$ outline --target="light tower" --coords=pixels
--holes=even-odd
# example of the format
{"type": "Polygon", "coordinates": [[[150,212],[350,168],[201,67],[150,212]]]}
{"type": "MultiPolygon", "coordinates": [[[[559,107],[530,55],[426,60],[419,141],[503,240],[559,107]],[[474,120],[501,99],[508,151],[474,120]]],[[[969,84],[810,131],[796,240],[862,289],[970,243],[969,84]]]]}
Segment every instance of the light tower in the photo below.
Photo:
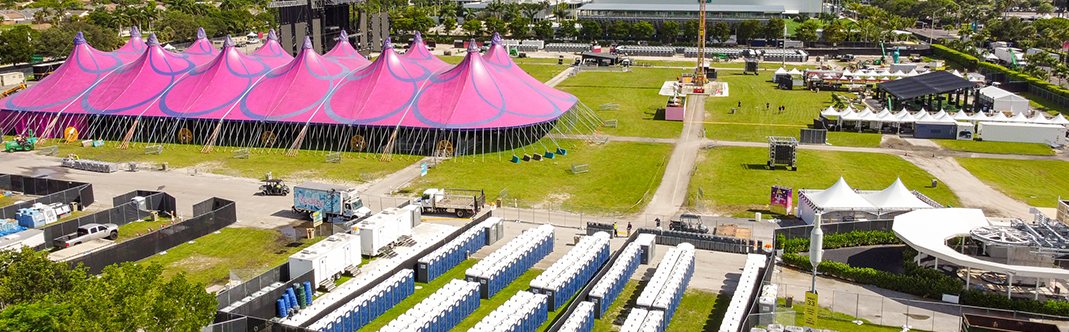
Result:
{"type": "Polygon", "coordinates": [[[704,86],[707,82],[704,64],[705,59],[704,54],[706,35],[706,2],[709,0],[699,0],[699,21],[698,50],[697,65],[693,82],[697,86],[704,86]]]}

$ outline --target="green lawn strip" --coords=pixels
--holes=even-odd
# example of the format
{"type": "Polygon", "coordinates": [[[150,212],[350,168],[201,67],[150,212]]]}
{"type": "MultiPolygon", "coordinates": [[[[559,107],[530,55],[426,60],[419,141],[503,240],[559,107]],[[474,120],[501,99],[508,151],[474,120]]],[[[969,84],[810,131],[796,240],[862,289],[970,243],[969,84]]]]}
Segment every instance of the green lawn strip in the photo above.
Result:
{"type": "Polygon", "coordinates": [[[118,142],[107,141],[105,146],[97,147],[83,147],[77,144],[59,143],[59,156],[66,156],[72,152],[82,159],[87,159],[112,162],[139,162],[152,163],[157,165],[168,162],[170,168],[176,168],[196,166],[199,172],[208,172],[226,175],[253,178],[263,178],[267,172],[272,172],[274,177],[283,179],[293,176],[350,181],[365,181],[382,177],[408,166],[418,160],[418,156],[396,155],[393,161],[381,162],[378,154],[344,153],[341,163],[325,163],[326,152],[303,150],[296,156],[284,156],[282,149],[266,150],[252,149],[248,159],[233,159],[232,148],[217,148],[213,153],[201,153],[199,145],[171,144],[163,144],[162,154],[156,155],[145,155],[144,150],[145,143],[137,143],[131,149],[117,149],[118,142]]]}
{"type": "Polygon", "coordinates": [[[226,283],[230,270],[259,270],[255,275],[287,261],[289,256],[321,239],[291,241],[277,231],[260,229],[229,227],[223,229],[217,234],[213,233],[197,239],[192,243],[185,243],[168,250],[166,254],[153,256],[141,261],[143,263],[161,263],[164,267],[164,274],[167,278],[184,271],[188,280],[208,285],[226,283]]]}
{"type": "Polygon", "coordinates": [[[385,326],[402,314],[433,294],[446,284],[455,279],[459,279],[463,280],[465,271],[478,261],[474,259],[469,259],[462,262],[429,283],[416,283],[417,288],[412,295],[408,297],[363,327],[360,331],[376,331],[385,326]]]}
{"type": "Polygon", "coordinates": [[[671,332],[710,331],[715,331],[719,329],[731,299],[731,295],[718,294],[694,289],[686,290],[674,315],[666,331],[671,332]]]}
{"type": "MultiPolygon", "coordinates": [[[[794,63],[768,62],[760,62],[757,67],[761,69],[760,73],[768,73],[769,75],[777,69],[782,67],[788,70],[795,68],[800,70],[816,68],[818,66],[794,63]]],[[[711,62],[710,66],[714,68],[741,69],[745,68],[745,62],[739,61],[735,61],[731,62],[711,62]]],[[[731,71],[732,76],[737,73],[741,75],[739,72],[731,71]]],[[[695,61],[692,65],[697,63],[695,61]]]]}
{"type": "Polygon", "coordinates": [[[467,331],[500,306],[520,291],[524,291],[530,289],[530,282],[536,277],[544,271],[536,269],[530,269],[489,299],[484,299],[480,300],[480,306],[473,313],[469,315],[450,331],[458,332],[467,331]]]}
{"type": "Polygon", "coordinates": [[[1042,111],[1047,112],[1052,115],[1059,113],[1069,116],[1069,108],[1061,106],[1038,95],[1028,92],[1021,92],[1020,95],[1030,100],[1030,107],[1036,108],[1042,111]]]}
{"type": "MultiPolygon", "coordinates": [[[[800,137],[800,130],[806,127],[799,125],[755,125],[710,123],[705,125],[706,138],[714,140],[727,141],[768,142],[768,136],[775,136],[800,137]]],[[[832,132],[828,132],[828,143],[834,146],[867,147],[879,147],[883,135],[872,133],[832,132]]]]}
{"type": "Polygon", "coordinates": [[[832,94],[843,94],[829,91],[812,92],[807,89],[795,90],[780,90],[772,81],[773,71],[764,71],[757,75],[745,75],[740,72],[726,72],[719,75],[719,80],[728,84],[729,97],[712,97],[707,99],[705,121],[716,122],[727,122],[757,124],[784,124],[807,125],[819,116],[820,111],[832,104],[832,94]],[[785,111],[779,111],[779,106],[786,106],[785,111]],[[736,109],[735,114],[730,113],[732,108],[736,109]]]}
{"type": "Polygon", "coordinates": [[[660,88],[665,81],[673,81],[681,74],[690,70],[680,69],[634,68],[632,72],[583,72],[560,83],[556,88],[574,95],[584,104],[593,109],[602,120],[618,119],[618,126],[614,128],[603,128],[601,132],[607,135],[664,138],[677,138],[682,131],[683,123],[679,121],[664,121],[662,115],[658,116],[658,110],[665,108],[668,97],[659,95],[660,88]],[[600,110],[600,105],[610,103],[616,104],[620,107],[616,110],[600,110]]]}
{"type": "Polygon", "coordinates": [[[984,153],[1007,154],[1040,155],[1054,155],[1055,151],[1045,144],[984,141],[946,140],[936,138],[935,142],[947,149],[959,151],[984,153]]]}
{"type": "Polygon", "coordinates": [[[563,71],[568,66],[558,66],[554,64],[550,65],[544,64],[519,64],[518,66],[530,75],[541,82],[545,82],[551,79],[555,76],[563,71]]]}
{"type": "MultiPolygon", "coordinates": [[[[551,64],[556,65],[558,62],[558,58],[523,58],[513,57],[512,60],[517,64],[523,65],[524,64],[551,64]]],[[[454,55],[452,56],[438,56],[439,59],[450,64],[459,64],[465,57],[465,55],[454,55]]],[[[564,65],[571,65],[574,61],[574,56],[565,56],[564,65]]]]}
{"type": "Polygon", "coordinates": [[[171,220],[166,218],[161,218],[157,221],[137,221],[125,224],[126,225],[119,226],[119,232],[118,237],[115,242],[120,243],[140,236],[139,234],[143,235],[151,232],[150,229],[155,232],[165,225],[170,225],[171,220]]]}
{"type": "Polygon", "coordinates": [[[1069,197],[1069,176],[1069,162],[1042,160],[1018,160],[971,158],[957,158],[958,163],[985,183],[1013,198],[1037,207],[1056,207],[1058,197],[1069,197]]]}
{"type": "MultiPolygon", "coordinates": [[[[864,324],[860,325],[852,322],[859,319],[844,313],[835,312],[823,307],[818,307],[818,322],[814,328],[832,330],[843,332],[863,332],[876,331],[899,332],[903,328],[888,326],[876,325],[867,320],[861,319],[864,324]]],[[[783,325],[804,326],[804,304],[799,304],[795,303],[787,313],[777,313],[775,321],[779,324],[783,325]]],[[[784,299],[778,299],[779,310],[783,310],[784,299]]],[[[911,329],[911,331],[923,331],[918,329],[911,329]]]]}
{"type": "MultiPolygon", "coordinates": [[[[585,213],[632,213],[641,210],[660,183],[668,157],[673,147],[668,144],[611,142],[601,145],[572,140],[558,140],[568,151],[567,155],[541,161],[522,162],[517,164],[509,161],[513,154],[521,156],[525,153],[523,149],[490,154],[456,158],[444,162],[429,171],[427,176],[417,179],[402,190],[412,193],[422,192],[423,188],[468,188],[485,190],[490,199],[495,199],[503,189],[507,189],[506,205],[524,207],[541,206],[545,208],[576,210],[583,206],[585,213]],[[590,169],[588,173],[571,174],[572,164],[588,164],[590,169]],[[598,212],[594,207],[605,209],[598,212]]],[[[545,150],[540,143],[526,148],[526,153],[541,153],[545,150]]],[[[552,151],[553,145],[546,143],[552,151]]]]}
{"type": "Polygon", "coordinates": [[[23,201],[25,199],[22,199],[18,196],[4,196],[0,197],[0,207],[4,207],[12,205],[19,201],[23,201]]]}
{"type": "Polygon", "coordinates": [[[700,154],[697,170],[691,180],[688,198],[688,206],[694,206],[694,198],[699,187],[705,192],[703,203],[716,212],[739,217],[749,217],[755,212],[769,213],[769,191],[771,186],[778,185],[795,188],[794,202],[797,206],[797,190],[805,188],[812,189],[824,189],[831,186],[842,176],[854,188],[864,190],[881,190],[893,183],[896,177],[900,177],[905,185],[912,190],[917,190],[942,204],[954,206],[960,205],[957,196],[943,185],[936,188],[927,188],[934,177],[898,156],[875,153],[842,152],[798,150],[798,171],[787,171],[781,167],[774,171],[764,168],[768,158],[768,148],[722,147],[704,151],[700,154]]]}

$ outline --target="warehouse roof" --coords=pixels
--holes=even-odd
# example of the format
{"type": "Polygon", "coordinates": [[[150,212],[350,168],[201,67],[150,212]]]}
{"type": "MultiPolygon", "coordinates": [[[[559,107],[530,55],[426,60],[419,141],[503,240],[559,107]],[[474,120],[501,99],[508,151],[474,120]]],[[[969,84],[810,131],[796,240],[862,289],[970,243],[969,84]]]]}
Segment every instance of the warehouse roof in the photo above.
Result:
{"type": "Polygon", "coordinates": [[[977,84],[946,71],[936,71],[928,73],[878,84],[878,87],[900,99],[911,99],[927,95],[948,93],[957,90],[965,88],[976,87],[977,84]]]}

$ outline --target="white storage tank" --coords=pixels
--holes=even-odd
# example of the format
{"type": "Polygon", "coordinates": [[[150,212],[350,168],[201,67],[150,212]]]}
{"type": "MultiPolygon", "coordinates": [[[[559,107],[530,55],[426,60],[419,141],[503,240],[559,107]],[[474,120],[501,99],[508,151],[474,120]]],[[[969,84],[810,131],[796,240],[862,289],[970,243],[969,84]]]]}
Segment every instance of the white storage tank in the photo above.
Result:
{"type": "Polygon", "coordinates": [[[352,234],[340,233],[331,236],[290,256],[289,263],[290,276],[295,277],[314,270],[314,285],[320,285],[326,280],[332,281],[350,266],[359,266],[361,262],[361,238],[352,234]]]}

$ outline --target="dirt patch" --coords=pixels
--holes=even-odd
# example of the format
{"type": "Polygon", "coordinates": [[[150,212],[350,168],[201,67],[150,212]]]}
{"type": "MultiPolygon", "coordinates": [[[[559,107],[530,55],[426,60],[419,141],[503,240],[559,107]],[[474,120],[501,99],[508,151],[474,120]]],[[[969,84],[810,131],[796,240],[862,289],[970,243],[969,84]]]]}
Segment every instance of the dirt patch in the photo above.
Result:
{"type": "Polygon", "coordinates": [[[532,208],[539,209],[543,209],[557,207],[561,206],[565,202],[573,197],[573,195],[569,193],[562,193],[556,193],[550,194],[540,203],[533,205],[532,208]]]}
{"type": "Polygon", "coordinates": [[[939,150],[941,149],[937,146],[917,145],[911,144],[909,141],[893,135],[884,135],[881,140],[880,147],[884,148],[902,150],[931,152],[939,150]]]}
{"type": "Polygon", "coordinates": [[[174,270],[188,272],[186,273],[201,271],[209,269],[214,265],[222,262],[224,260],[220,258],[206,256],[197,254],[193,254],[186,258],[176,261],[173,266],[174,270]]]}

